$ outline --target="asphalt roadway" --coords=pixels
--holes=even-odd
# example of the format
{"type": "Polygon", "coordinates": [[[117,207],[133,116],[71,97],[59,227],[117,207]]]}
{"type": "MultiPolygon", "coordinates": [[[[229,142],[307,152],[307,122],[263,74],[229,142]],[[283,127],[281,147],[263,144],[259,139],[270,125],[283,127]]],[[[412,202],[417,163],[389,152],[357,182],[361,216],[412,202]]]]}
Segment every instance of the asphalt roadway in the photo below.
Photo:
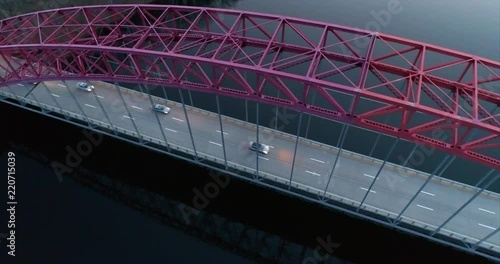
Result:
{"type": "MultiPolygon", "coordinates": [[[[102,82],[91,82],[95,87],[94,93],[76,89],[76,81],[47,81],[35,85],[31,83],[19,84],[1,88],[0,91],[10,93],[97,120],[131,131],[164,141],[164,135],[168,143],[193,149],[185,114],[181,104],[154,97],[154,103],[161,103],[171,108],[170,114],[164,114],[153,111],[150,98],[120,87],[121,94],[127,105],[122,103],[118,89],[113,85],[102,82]],[[106,110],[106,115],[102,110],[101,106],[106,110]]],[[[259,130],[259,141],[271,147],[269,155],[258,155],[248,149],[248,142],[256,139],[256,125],[231,121],[226,118],[222,119],[222,134],[217,114],[213,114],[187,107],[187,113],[197,152],[224,159],[224,149],[228,161],[249,168],[255,169],[258,161],[259,171],[288,180],[291,174],[295,144],[295,138],[259,130]],[[224,148],[222,142],[222,136],[224,140],[224,148]]],[[[421,225],[439,226],[470,198],[476,191],[459,183],[452,184],[448,181],[431,180],[401,216],[415,221],[421,225]]],[[[397,215],[401,212],[425,181],[427,176],[418,175],[395,169],[386,169],[386,164],[365,200],[364,205],[397,215]]],[[[479,195],[479,196],[443,227],[442,231],[454,233],[456,237],[468,237],[476,242],[500,227],[500,200],[498,195],[479,195]]],[[[364,197],[380,168],[380,162],[369,161],[373,158],[361,159],[355,156],[342,154],[339,159],[327,192],[359,203],[364,197]]],[[[335,161],[337,151],[300,140],[297,151],[292,181],[320,190],[324,190],[335,161]]],[[[483,242],[482,246],[500,251],[500,232],[483,242]]]]}

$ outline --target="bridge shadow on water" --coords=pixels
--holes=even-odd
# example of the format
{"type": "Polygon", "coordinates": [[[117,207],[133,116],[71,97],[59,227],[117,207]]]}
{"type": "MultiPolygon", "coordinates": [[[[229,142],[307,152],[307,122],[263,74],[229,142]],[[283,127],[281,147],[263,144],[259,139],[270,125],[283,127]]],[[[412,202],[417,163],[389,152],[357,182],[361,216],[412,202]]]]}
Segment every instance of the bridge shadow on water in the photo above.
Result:
{"type": "MultiPolygon", "coordinates": [[[[485,262],[483,258],[466,254],[447,247],[405,234],[336,212],[232,178],[225,188],[220,188],[216,196],[207,200],[204,210],[191,210],[201,199],[194,199],[196,189],[203,193],[205,187],[214,182],[213,175],[209,170],[107,137],[104,137],[71,173],[64,176],[62,181],[74,181],[103,195],[100,199],[105,200],[111,199],[143,213],[145,218],[153,219],[159,223],[248,259],[253,263],[419,263],[426,262],[430,259],[445,258],[451,263],[478,263],[485,262]],[[319,256],[325,253],[325,244],[329,244],[332,255],[323,262],[314,255],[314,250],[319,248],[319,256]],[[192,214],[187,216],[178,208],[185,208],[184,212],[192,214]]],[[[0,103],[2,128],[0,148],[2,155],[9,151],[35,159],[50,171],[54,161],[64,164],[67,153],[66,146],[74,148],[85,138],[81,128],[0,103]]],[[[37,175],[37,171],[28,171],[32,176],[43,177],[42,181],[58,181],[54,175],[37,175]]],[[[99,252],[85,252],[89,258],[97,259],[106,254],[104,250],[99,252]]],[[[87,247],[76,240],[62,243],[66,247],[87,247]]],[[[135,223],[120,219],[130,229],[142,229],[135,223]]],[[[185,260],[171,260],[158,256],[165,263],[186,263],[185,260]]],[[[71,236],[77,238],[85,229],[76,228],[71,236]]],[[[49,207],[46,213],[58,217],[66,212],[53,212],[49,207]]],[[[106,227],[101,227],[103,235],[115,236],[119,239],[120,235],[106,232],[106,227]]],[[[124,252],[136,250],[133,244],[127,248],[123,248],[124,252]]],[[[155,238],[137,237],[138,242],[155,238]]],[[[54,241],[46,237],[47,248],[54,241]]],[[[37,221],[37,216],[31,216],[30,221],[37,221]]],[[[30,195],[24,194],[25,199],[29,201],[30,195]]],[[[228,262],[218,260],[204,262],[228,262]]],[[[20,193],[24,186],[18,186],[20,193]]],[[[86,208],[89,213],[93,208],[86,208]]],[[[81,223],[73,223],[76,227],[81,223]]]]}

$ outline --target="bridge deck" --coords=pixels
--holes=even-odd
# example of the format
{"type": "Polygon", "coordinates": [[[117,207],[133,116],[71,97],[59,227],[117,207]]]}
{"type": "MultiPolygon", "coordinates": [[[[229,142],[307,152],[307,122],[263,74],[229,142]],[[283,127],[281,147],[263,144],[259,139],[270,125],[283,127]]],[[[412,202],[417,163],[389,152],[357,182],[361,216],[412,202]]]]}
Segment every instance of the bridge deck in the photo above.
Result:
{"type": "MultiPolygon", "coordinates": [[[[35,86],[31,84],[20,84],[0,89],[0,95],[11,97],[19,97],[44,104],[46,108],[61,109],[76,114],[81,119],[89,118],[109,127],[109,119],[115,127],[135,134],[137,128],[142,135],[164,143],[163,133],[169,143],[185,149],[193,149],[186,118],[181,104],[154,97],[153,102],[166,104],[172,109],[169,115],[158,114],[161,125],[162,133],[148,96],[125,88],[120,89],[127,108],[122,102],[115,86],[102,82],[94,82],[96,94],[77,90],[75,81],[46,81],[35,86]],[[107,112],[102,111],[101,105],[107,112]]],[[[223,116],[222,121],[223,126],[225,151],[229,165],[248,171],[255,170],[257,159],[260,173],[270,179],[284,183],[290,180],[296,136],[260,127],[259,141],[271,146],[270,154],[257,158],[256,154],[248,149],[248,141],[256,139],[256,125],[223,116]]],[[[405,221],[432,230],[439,226],[476,193],[476,188],[437,177],[433,178],[402,215],[405,221]]],[[[389,164],[384,167],[364,203],[369,210],[394,217],[399,214],[426,180],[429,175],[389,164]]],[[[363,198],[380,167],[382,162],[366,156],[343,151],[340,156],[327,191],[328,195],[344,202],[357,206],[363,198]]],[[[500,199],[497,194],[483,192],[447,224],[440,232],[458,238],[465,238],[472,243],[477,242],[495,230],[500,226],[500,199]]],[[[312,192],[322,193],[332,169],[338,152],[336,148],[301,138],[298,144],[293,176],[294,185],[312,192]]],[[[223,163],[224,157],[219,123],[217,114],[186,106],[189,120],[198,156],[209,159],[215,158],[217,162],[223,163]]],[[[485,241],[481,246],[500,252],[500,232],[485,241]]],[[[167,172],[172,176],[182,176],[167,172]]]]}

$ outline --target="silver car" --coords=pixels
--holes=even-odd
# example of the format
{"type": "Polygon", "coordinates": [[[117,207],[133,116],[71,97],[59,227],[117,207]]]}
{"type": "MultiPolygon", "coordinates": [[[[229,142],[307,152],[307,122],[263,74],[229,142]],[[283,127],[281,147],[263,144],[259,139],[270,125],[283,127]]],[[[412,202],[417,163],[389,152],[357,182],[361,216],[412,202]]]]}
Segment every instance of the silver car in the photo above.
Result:
{"type": "Polygon", "coordinates": [[[159,104],[155,104],[154,106],[154,110],[158,112],[165,113],[163,114],[168,114],[170,112],[170,108],[166,106],[159,104]]]}
{"type": "Polygon", "coordinates": [[[88,83],[82,82],[78,82],[77,84],[77,88],[85,91],[91,92],[94,87],[93,85],[89,85],[88,83]]]}
{"type": "Polygon", "coordinates": [[[249,149],[255,151],[257,151],[262,154],[267,155],[269,152],[270,147],[264,144],[251,141],[250,142],[249,149]]]}

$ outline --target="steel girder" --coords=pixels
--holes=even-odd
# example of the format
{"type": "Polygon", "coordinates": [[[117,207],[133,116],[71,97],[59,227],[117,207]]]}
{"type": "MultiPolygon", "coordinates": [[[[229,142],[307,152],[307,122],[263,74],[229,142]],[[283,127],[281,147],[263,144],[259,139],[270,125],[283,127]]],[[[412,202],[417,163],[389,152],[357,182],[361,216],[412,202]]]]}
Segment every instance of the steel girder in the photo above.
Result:
{"type": "Polygon", "coordinates": [[[430,146],[500,170],[500,62],[471,55],[436,46],[384,34],[320,22],[281,16],[240,11],[197,7],[149,5],[105,5],[67,8],[37,12],[0,20],[0,86],[29,81],[87,79],[141,83],[170,86],[252,100],[285,107],[336,120],[430,146]],[[313,94],[322,99],[310,102],[313,94]]]}

